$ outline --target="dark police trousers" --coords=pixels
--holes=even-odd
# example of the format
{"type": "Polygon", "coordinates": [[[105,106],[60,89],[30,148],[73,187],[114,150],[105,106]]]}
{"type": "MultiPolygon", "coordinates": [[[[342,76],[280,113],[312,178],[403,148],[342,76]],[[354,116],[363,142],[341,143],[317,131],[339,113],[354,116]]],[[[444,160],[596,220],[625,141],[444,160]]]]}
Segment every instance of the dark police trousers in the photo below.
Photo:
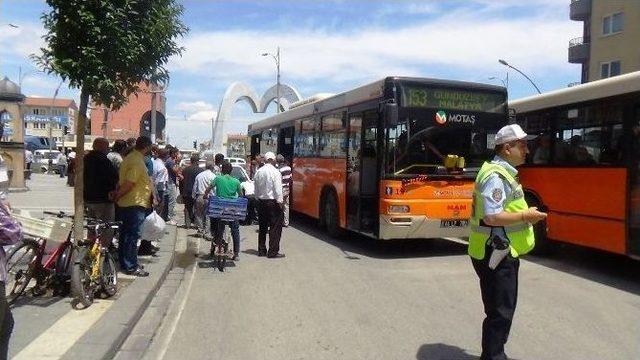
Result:
{"type": "Polygon", "coordinates": [[[482,329],[482,351],[481,360],[505,360],[504,346],[507,342],[517,301],[519,260],[508,254],[493,271],[487,266],[491,254],[492,248],[488,245],[485,249],[485,258],[481,260],[472,259],[473,266],[479,278],[482,298],[486,317],[483,322],[482,329]]]}

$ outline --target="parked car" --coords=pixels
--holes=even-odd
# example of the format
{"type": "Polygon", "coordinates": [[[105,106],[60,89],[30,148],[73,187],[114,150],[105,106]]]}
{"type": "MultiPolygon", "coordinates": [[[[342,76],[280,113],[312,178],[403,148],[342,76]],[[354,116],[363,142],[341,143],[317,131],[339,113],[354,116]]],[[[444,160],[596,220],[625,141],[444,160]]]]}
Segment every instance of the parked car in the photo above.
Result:
{"type": "Polygon", "coordinates": [[[243,167],[243,169],[246,165],[246,160],[242,158],[234,157],[230,157],[225,159],[230,162],[233,165],[239,165],[243,167]]]}
{"type": "Polygon", "coordinates": [[[57,165],[57,159],[61,152],[57,150],[45,150],[41,149],[39,150],[35,150],[33,154],[34,156],[34,161],[35,167],[33,164],[32,167],[38,169],[42,172],[47,172],[49,169],[49,160],[51,160],[51,164],[55,173],[59,172],[57,165]]]}

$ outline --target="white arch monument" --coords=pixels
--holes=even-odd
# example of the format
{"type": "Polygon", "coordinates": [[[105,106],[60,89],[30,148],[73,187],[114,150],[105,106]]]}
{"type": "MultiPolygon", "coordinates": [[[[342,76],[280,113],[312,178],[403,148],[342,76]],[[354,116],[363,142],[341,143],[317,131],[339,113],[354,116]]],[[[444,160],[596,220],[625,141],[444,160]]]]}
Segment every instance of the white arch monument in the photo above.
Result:
{"type": "MultiPolygon", "coordinates": [[[[235,103],[242,101],[246,101],[251,107],[254,113],[264,113],[271,102],[277,100],[277,85],[273,86],[266,91],[260,99],[258,97],[255,91],[249,86],[241,82],[234,82],[228,87],[220,104],[216,118],[212,120],[212,151],[226,154],[226,148],[223,143],[224,125],[230,117],[235,103]]],[[[279,92],[280,96],[280,105],[282,109],[287,110],[291,104],[301,99],[299,92],[294,88],[286,84],[280,84],[279,92]]]]}

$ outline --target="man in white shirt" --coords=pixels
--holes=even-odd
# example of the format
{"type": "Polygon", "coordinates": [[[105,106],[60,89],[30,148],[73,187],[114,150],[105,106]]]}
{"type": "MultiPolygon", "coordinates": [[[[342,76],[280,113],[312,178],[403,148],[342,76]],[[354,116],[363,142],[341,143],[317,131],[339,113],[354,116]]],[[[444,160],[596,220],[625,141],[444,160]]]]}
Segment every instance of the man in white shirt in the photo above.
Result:
{"type": "Polygon", "coordinates": [[[282,176],[279,170],[275,167],[276,157],[273,152],[267,152],[264,157],[266,164],[259,169],[254,176],[255,188],[255,195],[258,200],[259,228],[258,243],[258,255],[270,258],[281,258],[285,256],[279,252],[280,248],[280,239],[282,231],[283,221],[283,197],[282,176]],[[269,234],[269,249],[266,248],[266,237],[267,231],[269,234]]]}
{"type": "Polygon", "coordinates": [[[26,149],[25,150],[25,157],[26,171],[27,169],[26,175],[26,179],[30,179],[31,177],[31,168],[34,158],[33,154],[30,150],[26,149]]]}
{"type": "Polygon", "coordinates": [[[215,164],[212,162],[207,162],[205,171],[200,172],[195,178],[192,193],[192,197],[194,200],[194,216],[197,229],[199,235],[204,237],[208,228],[206,223],[207,219],[206,213],[207,205],[207,201],[204,197],[205,192],[210,185],[212,181],[216,176],[214,172],[215,168],[215,164]]]}
{"type": "Polygon", "coordinates": [[[164,160],[167,155],[167,151],[164,149],[160,149],[154,146],[153,153],[153,169],[152,178],[156,192],[157,204],[155,207],[156,212],[166,221],[167,219],[166,215],[163,210],[167,191],[168,171],[164,164],[164,160]]]}
{"type": "Polygon", "coordinates": [[[67,158],[64,152],[61,152],[57,157],[56,161],[59,171],[60,178],[64,178],[66,174],[67,158]]]}

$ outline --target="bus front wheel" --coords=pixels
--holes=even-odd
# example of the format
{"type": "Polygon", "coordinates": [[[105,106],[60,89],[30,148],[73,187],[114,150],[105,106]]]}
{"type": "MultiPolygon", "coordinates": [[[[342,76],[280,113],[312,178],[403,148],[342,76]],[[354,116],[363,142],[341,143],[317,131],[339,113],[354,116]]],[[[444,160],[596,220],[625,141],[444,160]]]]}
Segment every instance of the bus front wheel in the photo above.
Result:
{"type": "Polygon", "coordinates": [[[339,224],[339,211],[338,202],[335,193],[331,192],[328,192],[325,197],[323,213],[322,222],[326,228],[329,234],[333,237],[339,237],[343,234],[339,224]]]}

